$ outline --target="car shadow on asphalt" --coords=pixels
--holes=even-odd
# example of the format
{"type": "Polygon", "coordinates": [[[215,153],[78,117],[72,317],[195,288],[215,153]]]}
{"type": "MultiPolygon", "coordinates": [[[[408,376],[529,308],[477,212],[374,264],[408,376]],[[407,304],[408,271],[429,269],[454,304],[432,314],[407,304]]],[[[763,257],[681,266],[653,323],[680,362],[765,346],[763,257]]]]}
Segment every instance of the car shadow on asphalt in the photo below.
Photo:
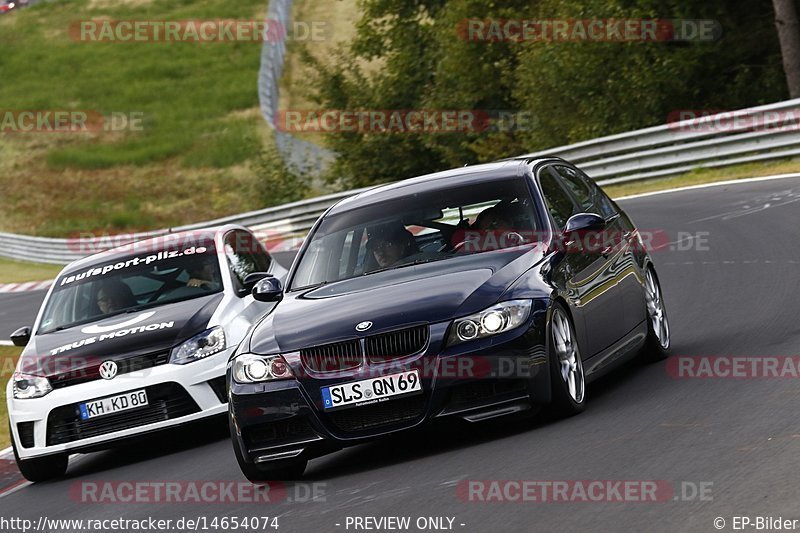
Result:
{"type": "MultiPolygon", "coordinates": [[[[342,450],[326,457],[322,464],[310,463],[303,477],[303,481],[320,481],[416,460],[532,432],[570,420],[552,415],[545,407],[533,416],[528,418],[507,417],[476,423],[459,420],[441,420],[421,428],[394,434],[369,443],[342,450]]],[[[624,389],[655,365],[645,365],[634,359],[587,386],[587,396],[591,412],[593,402],[597,408],[616,400],[625,401],[624,389]]],[[[592,416],[587,412],[583,416],[592,416]]]]}
{"type": "Polygon", "coordinates": [[[69,478],[80,477],[125,466],[184,452],[190,452],[194,449],[230,438],[226,415],[193,422],[176,428],[172,428],[149,435],[138,437],[112,449],[92,453],[86,458],[75,464],[71,464],[66,477],[69,478]]]}

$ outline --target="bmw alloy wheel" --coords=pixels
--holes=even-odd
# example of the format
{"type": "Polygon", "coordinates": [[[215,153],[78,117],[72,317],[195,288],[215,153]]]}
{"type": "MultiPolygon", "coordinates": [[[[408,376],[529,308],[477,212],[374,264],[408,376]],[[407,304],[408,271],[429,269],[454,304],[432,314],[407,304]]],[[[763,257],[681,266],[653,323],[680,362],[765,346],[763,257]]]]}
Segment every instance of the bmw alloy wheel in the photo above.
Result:
{"type": "Polygon", "coordinates": [[[559,373],[572,400],[580,405],[584,399],[584,373],[578,345],[574,338],[570,321],[561,309],[557,308],[553,311],[552,322],[552,335],[559,368],[559,373]]]}
{"type": "Polygon", "coordinates": [[[646,299],[648,315],[652,331],[660,347],[666,351],[670,345],[670,331],[668,321],[660,287],[656,279],[652,269],[648,269],[646,275],[646,299]]]}

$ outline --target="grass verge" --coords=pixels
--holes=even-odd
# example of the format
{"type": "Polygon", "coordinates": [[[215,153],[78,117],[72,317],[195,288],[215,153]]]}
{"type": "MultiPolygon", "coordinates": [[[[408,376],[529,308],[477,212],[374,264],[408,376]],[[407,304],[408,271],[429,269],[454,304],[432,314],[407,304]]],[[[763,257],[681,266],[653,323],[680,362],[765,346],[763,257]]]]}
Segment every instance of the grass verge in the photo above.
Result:
{"type": "Polygon", "coordinates": [[[21,262],[0,258],[0,284],[13,283],[19,283],[31,281],[43,281],[55,278],[63,266],[38,263],[21,262]]]}
{"type": "MultiPolygon", "coordinates": [[[[12,375],[18,358],[22,350],[21,348],[0,346],[0,384],[3,388],[3,393],[5,393],[5,388],[8,381],[12,375]]],[[[5,400],[5,394],[2,394],[4,398],[0,406],[0,449],[4,449],[11,445],[10,437],[8,430],[8,419],[7,404],[5,400]]]]}
{"type": "Polygon", "coordinates": [[[0,80],[0,98],[4,111],[84,111],[91,117],[123,116],[136,122],[135,127],[102,129],[84,133],[16,132],[5,126],[0,134],[0,228],[5,231],[46,236],[66,236],[86,232],[126,232],[200,221],[263,207],[258,191],[258,180],[249,162],[271,138],[258,109],[257,81],[262,44],[258,42],[86,42],[70,31],[78,21],[103,19],[152,21],[228,19],[256,20],[265,16],[267,0],[193,0],[138,0],[119,2],[96,0],[65,0],[57,2],[43,2],[0,19],[0,80]]]}
{"type": "Polygon", "coordinates": [[[697,169],[687,173],[675,176],[652,180],[607,186],[603,189],[611,196],[615,198],[683,187],[724,181],[782,174],[800,172],[800,159],[791,159],[765,163],[752,163],[712,169],[697,169]]]}

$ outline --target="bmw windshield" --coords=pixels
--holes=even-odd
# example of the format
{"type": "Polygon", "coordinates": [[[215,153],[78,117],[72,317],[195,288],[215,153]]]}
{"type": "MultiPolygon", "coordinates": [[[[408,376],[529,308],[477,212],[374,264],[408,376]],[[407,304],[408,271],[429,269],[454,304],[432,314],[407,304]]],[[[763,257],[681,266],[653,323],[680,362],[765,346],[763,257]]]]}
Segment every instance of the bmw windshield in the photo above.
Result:
{"type": "Polygon", "coordinates": [[[401,195],[396,198],[325,217],[311,239],[299,262],[289,290],[295,290],[434,261],[445,261],[458,256],[527,245],[537,240],[537,217],[526,181],[522,177],[444,188],[422,193],[401,195]]]}
{"type": "Polygon", "coordinates": [[[44,312],[38,333],[42,334],[113,316],[146,308],[199,297],[219,292],[223,289],[216,251],[212,246],[193,247],[180,251],[154,251],[150,254],[115,258],[62,275],[56,282],[44,312]]]}

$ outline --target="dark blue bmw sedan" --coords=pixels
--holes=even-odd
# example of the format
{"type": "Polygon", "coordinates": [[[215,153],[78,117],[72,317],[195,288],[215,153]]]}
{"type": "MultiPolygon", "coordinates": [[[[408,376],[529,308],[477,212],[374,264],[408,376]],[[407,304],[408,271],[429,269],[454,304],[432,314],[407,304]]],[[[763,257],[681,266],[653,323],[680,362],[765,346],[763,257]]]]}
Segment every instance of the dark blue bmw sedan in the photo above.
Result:
{"type": "Polygon", "coordinates": [[[310,458],[449,416],[475,422],[513,414],[533,413],[544,407],[569,416],[585,409],[585,384],[637,354],[654,360],[666,356],[670,343],[669,326],[658,278],[642,238],[627,215],[589,178],[569,162],[553,159],[518,159],[438,173],[379,187],[337,203],[316,222],[293,264],[284,288],[276,278],[264,277],[252,289],[255,299],[280,303],[247,334],[228,364],[230,424],[234,450],[244,475],[253,482],[300,476],[310,458]]]}

